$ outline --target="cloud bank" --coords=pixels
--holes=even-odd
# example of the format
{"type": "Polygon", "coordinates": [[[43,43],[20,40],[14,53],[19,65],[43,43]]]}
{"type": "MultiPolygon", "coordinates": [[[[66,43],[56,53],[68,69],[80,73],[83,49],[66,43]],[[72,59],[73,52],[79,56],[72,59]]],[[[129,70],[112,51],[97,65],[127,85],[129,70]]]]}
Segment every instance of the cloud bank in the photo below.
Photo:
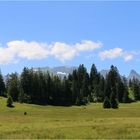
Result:
{"type": "MultiPolygon", "coordinates": [[[[34,41],[30,42],[23,40],[14,40],[16,41],[11,41],[7,43],[5,47],[0,46],[0,64],[5,64],[16,63],[22,60],[22,59],[31,60],[39,60],[46,59],[51,56],[52,57],[56,58],[55,59],[60,61],[63,62],[70,60],[71,60],[83,52],[89,52],[93,53],[93,51],[102,47],[103,45],[100,41],[94,42],[90,40],[84,40],[79,43],[71,44],[66,43],[62,42],[54,42],[49,44],[45,43],[36,42],[34,41]]],[[[114,49],[105,50],[98,53],[100,59],[103,60],[110,59],[121,58],[126,62],[132,60],[134,57],[135,56],[139,54],[138,52],[128,52],[124,50],[121,48],[112,48],[114,49]]]]}
{"type": "Polygon", "coordinates": [[[59,60],[63,62],[72,59],[80,53],[83,52],[92,51],[96,49],[98,49],[102,47],[102,43],[99,41],[95,42],[88,40],[84,40],[80,42],[82,43],[70,44],[69,44],[61,42],[57,42],[49,44],[45,43],[34,42],[28,42],[24,40],[15,40],[17,41],[12,41],[8,42],[6,47],[0,47],[0,64],[5,64],[14,63],[21,60],[21,59],[34,60],[38,60],[45,59],[50,56],[52,56],[59,60]]]}
{"type": "Polygon", "coordinates": [[[113,48],[115,49],[106,50],[102,52],[99,53],[99,57],[102,59],[100,60],[111,59],[118,57],[122,55],[123,51],[121,48],[113,48]]]}

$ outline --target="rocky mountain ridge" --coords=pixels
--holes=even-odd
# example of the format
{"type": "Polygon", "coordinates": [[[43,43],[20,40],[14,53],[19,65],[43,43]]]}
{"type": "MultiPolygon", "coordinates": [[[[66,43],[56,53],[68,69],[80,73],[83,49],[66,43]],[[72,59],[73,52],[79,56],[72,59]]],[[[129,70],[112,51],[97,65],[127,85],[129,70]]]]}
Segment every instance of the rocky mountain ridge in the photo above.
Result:
{"type": "MultiPolygon", "coordinates": [[[[72,74],[73,70],[77,69],[79,67],[73,66],[59,66],[57,67],[50,68],[52,67],[46,67],[34,68],[35,72],[36,71],[40,70],[44,72],[48,72],[47,71],[54,75],[57,75],[61,77],[67,76],[68,74],[72,74]]],[[[136,72],[136,71],[132,69],[130,72],[129,76],[127,78],[128,80],[132,79],[130,80],[135,79],[136,79],[140,80],[140,74],[136,72]]],[[[107,73],[108,75],[109,70],[101,70],[100,73],[103,77],[106,77],[107,73]]]]}

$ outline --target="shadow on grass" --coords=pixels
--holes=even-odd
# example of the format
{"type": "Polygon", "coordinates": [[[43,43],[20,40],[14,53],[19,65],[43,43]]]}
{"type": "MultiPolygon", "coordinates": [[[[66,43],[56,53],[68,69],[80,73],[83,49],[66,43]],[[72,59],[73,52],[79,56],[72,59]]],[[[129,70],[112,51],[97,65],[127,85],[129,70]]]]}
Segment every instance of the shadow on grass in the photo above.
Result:
{"type": "Polygon", "coordinates": [[[7,107],[12,108],[16,107],[13,105],[7,105],[7,107]]]}

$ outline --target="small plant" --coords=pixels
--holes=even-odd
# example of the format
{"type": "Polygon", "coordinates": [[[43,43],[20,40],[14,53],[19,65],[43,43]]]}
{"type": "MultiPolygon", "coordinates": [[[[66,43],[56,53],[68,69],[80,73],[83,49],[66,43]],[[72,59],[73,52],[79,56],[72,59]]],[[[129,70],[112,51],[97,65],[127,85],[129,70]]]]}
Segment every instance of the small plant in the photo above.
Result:
{"type": "Polygon", "coordinates": [[[27,112],[24,112],[24,115],[27,115],[27,112]]]}
{"type": "Polygon", "coordinates": [[[111,108],[111,103],[108,97],[105,97],[103,104],[103,108],[111,108]]]}
{"type": "Polygon", "coordinates": [[[11,96],[8,96],[7,103],[7,107],[14,107],[13,104],[13,100],[11,96]]]}

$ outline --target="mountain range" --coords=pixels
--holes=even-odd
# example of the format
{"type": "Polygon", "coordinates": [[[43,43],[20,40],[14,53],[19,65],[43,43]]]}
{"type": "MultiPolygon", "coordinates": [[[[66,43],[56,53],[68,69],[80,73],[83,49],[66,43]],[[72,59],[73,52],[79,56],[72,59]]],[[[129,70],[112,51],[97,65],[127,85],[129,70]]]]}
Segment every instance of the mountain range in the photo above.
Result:
{"type": "MultiPolygon", "coordinates": [[[[48,67],[44,67],[34,68],[34,71],[36,71],[40,70],[44,72],[48,72],[47,71],[52,74],[55,75],[57,75],[63,78],[63,77],[69,75],[67,74],[72,74],[73,70],[77,69],[79,67],[73,66],[60,66],[56,67],[52,67],[54,68],[48,67]]],[[[129,76],[127,78],[128,80],[132,79],[130,80],[135,79],[136,79],[140,80],[140,74],[135,71],[136,70],[131,70],[129,76]]],[[[107,73],[108,75],[109,70],[101,70],[100,73],[103,77],[106,77],[107,73]]]]}
{"type": "Polygon", "coordinates": [[[79,67],[71,66],[72,67],[68,66],[60,66],[56,67],[52,67],[54,68],[48,67],[34,68],[34,71],[39,71],[40,70],[46,73],[47,72],[51,73],[49,74],[57,75],[63,78],[64,76],[68,76],[68,74],[72,74],[73,70],[77,69],[79,67]]]}
{"type": "Polygon", "coordinates": [[[130,75],[129,73],[128,80],[132,79],[130,80],[134,79],[138,79],[140,82],[140,74],[138,74],[135,70],[131,70],[130,75]]]}

